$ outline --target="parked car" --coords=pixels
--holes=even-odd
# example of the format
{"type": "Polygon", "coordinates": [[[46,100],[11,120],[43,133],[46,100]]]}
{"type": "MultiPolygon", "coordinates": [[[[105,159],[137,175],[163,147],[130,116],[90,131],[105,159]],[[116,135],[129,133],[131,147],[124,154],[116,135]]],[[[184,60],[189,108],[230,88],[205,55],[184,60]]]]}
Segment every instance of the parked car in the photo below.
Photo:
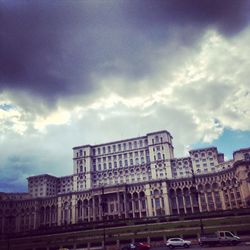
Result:
{"type": "Polygon", "coordinates": [[[184,240],[181,238],[169,238],[166,244],[166,246],[170,248],[181,247],[189,248],[191,245],[191,241],[184,240]]]}
{"type": "Polygon", "coordinates": [[[135,244],[132,244],[132,243],[128,245],[122,247],[122,250],[132,250],[136,248],[135,244]]]}
{"type": "Polygon", "coordinates": [[[214,246],[217,245],[226,245],[230,244],[232,245],[236,245],[240,243],[240,238],[232,233],[233,232],[225,231],[217,231],[216,233],[210,234],[202,235],[199,240],[199,244],[202,245],[214,246]]]}
{"type": "Polygon", "coordinates": [[[140,242],[139,243],[135,243],[135,244],[132,243],[123,247],[122,246],[122,250],[149,250],[151,246],[149,245],[151,244],[140,242]]]}
{"type": "Polygon", "coordinates": [[[151,245],[147,243],[143,242],[138,242],[140,243],[135,243],[136,249],[137,250],[149,250],[151,247],[151,245]]]}

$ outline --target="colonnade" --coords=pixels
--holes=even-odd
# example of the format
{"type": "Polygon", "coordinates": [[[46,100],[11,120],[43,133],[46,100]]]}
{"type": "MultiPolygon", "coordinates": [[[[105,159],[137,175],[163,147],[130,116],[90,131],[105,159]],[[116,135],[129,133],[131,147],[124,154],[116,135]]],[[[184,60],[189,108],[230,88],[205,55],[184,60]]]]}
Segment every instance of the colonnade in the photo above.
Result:
{"type": "Polygon", "coordinates": [[[74,193],[60,195],[48,198],[24,200],[20,201],[16,200],[0,200],[0,233],[9,232],[19,232],[64,225],[106,220],[111,220],[141,218],[156,216],[174,215],[194,213],[199,211],[204,212],[250,207],[249,193],[249,186],[250,180],[249,167],[242,165],[234,169],[226,171],[220,174],[198,176],[195,184],[190,178],[170,180],[160,180],[126,185],[110,186],[74,193]]]}

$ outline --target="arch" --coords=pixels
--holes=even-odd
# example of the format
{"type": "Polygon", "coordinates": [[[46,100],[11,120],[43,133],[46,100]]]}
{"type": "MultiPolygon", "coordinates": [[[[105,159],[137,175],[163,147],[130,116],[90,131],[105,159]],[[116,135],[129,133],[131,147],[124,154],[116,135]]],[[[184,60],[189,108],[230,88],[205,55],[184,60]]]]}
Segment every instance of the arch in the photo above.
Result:
{"type": "Polygon", "coordinates": [[[198,187],[198,189],[200,192],[205,190],[204,189],[204,188],[202,184],[199,184],[198,187]]]}
{"type": "Polygon", "coordinates": [[[153,192],[154,196],[159,196],[160,195],[160,191],[158,189],[154,189],[154,190],[153,192]]]}
{"type": "Polygon", "coordinates": [[[213,184],[212,182],[212,189],[214,190],[218,189],[219,186],[218,183],[214,182],[213,184]]]}
{"type": "Polygon", "coordinates": [[[139,196],[141,198],[145,198],[145,194],[144,191],[140,191],[139,196]]]}
{"type": "Polygon", "coordinates": [[[208,191],[206,192],[210,191],[211,187],[212,186],[208,183],[206,183],[205,186],[205,191],[208,191]]]}
{"type": "Polygon", "coordinates": [[[133,194],[133,199],[138,199],[138,194],[139,193],[135,192],[133,194]]]}

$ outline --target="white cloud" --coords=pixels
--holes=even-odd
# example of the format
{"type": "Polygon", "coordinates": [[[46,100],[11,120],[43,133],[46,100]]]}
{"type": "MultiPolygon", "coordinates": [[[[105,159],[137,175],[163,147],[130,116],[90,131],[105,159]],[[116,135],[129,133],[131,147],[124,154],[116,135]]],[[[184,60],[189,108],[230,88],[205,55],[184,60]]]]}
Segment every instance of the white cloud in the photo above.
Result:
{"type": "MultiPolygon", "coordinates": [[[[29,154],[32,158],[31,162],[35,167],[27,170],[27,174],[32,172],[32,174],[50,172],[56,175],[63,175],[72,173],[71,148],[76,145],[101,143],[145,134],[151,131],[166,129],[174,136],[174,145],[177,156],[184,156],[192,144],[199,142],[211,142],[221,135],[225,127],[233,129],[250,131],[250,105],[249,82],[250,77],[249,68],[250,61],[248,57],[250,53],[250,30],[246,30],[234,38],[226,38],[211,30],[205,34],[198,47],[189,52],[184,49],[184,56],[179,55],[175,62],[179,62],[170,75],[169,70],[164,71],[164,65],[168,65],[168,59],[164,53],[160,54],[154,74],[146,79],[138,79],[132,84],[124,77],[103,77],[99,85],[101,90],[96,94],[88,97],[87,101],[81,102],[81,93],[75,98],[60,100],[54,109],[44,109],[43,104],[39,104],[39,112],[34,111],[36,104],[28,109],[22,109],[21,103],[28,102],[30,106],[33,101],[23,98],[16,103],[14,98],[0,102],[9,104],[14,107],[9,110],[0,109],[1,132],[5,137],[1,136],[0,145],[3,149],[0,155],[7,167],[13,148],[19,148],[14,154],[21,155],[29,154]],[[17,138],[11,132],[19,134],[17,138]]],[[[12,164],[13,168],[18,166],[12,164]]]]}

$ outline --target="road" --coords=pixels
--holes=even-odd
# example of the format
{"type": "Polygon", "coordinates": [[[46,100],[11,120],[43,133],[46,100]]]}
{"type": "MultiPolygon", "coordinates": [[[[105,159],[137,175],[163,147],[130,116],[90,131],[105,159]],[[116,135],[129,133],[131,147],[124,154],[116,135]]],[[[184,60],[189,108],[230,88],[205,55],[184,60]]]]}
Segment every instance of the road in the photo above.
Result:
{"type": "MultiPolygon", "coordinates": [[[[250,242],[244,242],[239,245],[235,246],[227,246],[211,247],[201,247],[198,245],[194,245],[189,248],[191,250],[193,249],[198,250],[249,250],[250,248],[250,242]]],[[[152,250],[168,250],[167,246],[166,248],[161,247],[159,248],[152,248],[152,250]]],[[[184,248],[174,248],[177,250],[186,249],[184,248]]]]}

